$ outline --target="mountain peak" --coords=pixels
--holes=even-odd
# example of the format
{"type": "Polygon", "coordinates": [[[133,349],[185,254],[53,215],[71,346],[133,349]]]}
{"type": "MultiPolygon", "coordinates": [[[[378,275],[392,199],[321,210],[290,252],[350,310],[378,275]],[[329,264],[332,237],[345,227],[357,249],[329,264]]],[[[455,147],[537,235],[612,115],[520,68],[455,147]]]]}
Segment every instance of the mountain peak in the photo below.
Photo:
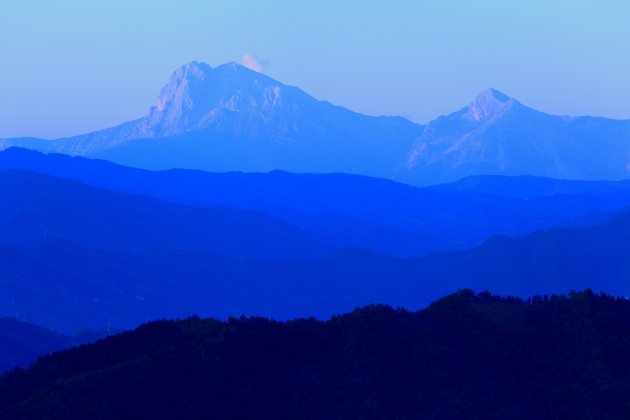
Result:
{"type": "Polygon", "coordinates": [[[202,62],[192,61],[188,63],[181,66],[174,71],[171,76],[169,83],[180,81],[184,79],[196,78],[200,78],[204,75],[212,71],[213,69],[211,66],[202,62]]]}
{"type": "Polygon", "coordinates": [[[493,88],[489,88],[484,90],[476,97],[475,101],[486,100],[491,100],[500,102],[505,103],[512,99],[505,94],[493,88]]]}
{"type": "Polygon", "coordinates": [[[180,69],[182,69],[186,71],[202,71],[211,70],[212,68],[210,65],[206,63],[193,60],[194,61],[192,61],[181,66],[180,65],[180,69]]]}
{"type": "Polygon", "coordinates": [[[231,61],[220,65],[216,69],[220,69],[229,70],[235,72],[252,72],[254,71],[250,69],[235,61],[231,61]]]}
{"type": "MultiPolygon", "coordinates": [[[[212,127],[250,133],[257,132],[261,125],[269,125],[271,114],[280,115],[287,109],[295,109],[289,105],[282,108],[288,93],[296,90],[287,87],[265,75],[250,69],[236,62],[230,62],[213,67],[204,63],[193,61],[176,69],[160,92],[156,104],[142,121],[138,135],[145,137],[164,137],[212,127]]],[[[299,95],[301,100],[307,95],[299,95]]]]}
{"type": "Polygon", "coordinates": [[[470,118],[476,121],[484,121],[493,120],[501,116],[516,103],[518,102],[501,92],[493,88],[489,88],[482,91],[473,101],[468,107],[466,115],[470,118]]]}

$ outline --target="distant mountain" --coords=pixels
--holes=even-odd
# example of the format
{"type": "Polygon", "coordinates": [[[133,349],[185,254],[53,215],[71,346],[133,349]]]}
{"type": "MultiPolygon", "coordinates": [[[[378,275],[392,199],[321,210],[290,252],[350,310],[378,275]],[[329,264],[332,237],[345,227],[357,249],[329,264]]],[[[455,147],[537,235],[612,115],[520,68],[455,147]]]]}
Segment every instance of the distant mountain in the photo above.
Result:
{"type": "Polygon", "coordinates": [[[576,180],[616,180],[626,178],[630,175],[630,120],[621,121],[602,118],[555,116],[536,111],[496,90],[490,89],[483,92],[468,106],[455,113],[435,119],[425,127],[409,153],[404,170],[399,173],[398,180],[423,185],[454,181],[472,175],[527,175],[576,180]]]}
{"type": "Polygon", "coordinates": [[[142,252],[163,248],[167,248],[228,256],[236,259],[257,258],[312,258],[326,256],[331,250],[295,227],[269,216],[253,212],[216,207],[201,208],[168,203],[149,197],[110,191],[69,180],[29,171],[12,170],[0,173],[0,243],[6,245],[35,246],[47,240],[60,240],[91,248],[131,252],[142,252]]]}
{"type": "Polygon", "coordinates": [[[506,197],[531,198],[558,195],[607,194],[624,192],[630,190],[630,180],[618,181],[579,181],[527,176],[496,176],[473,176],[464,178],[456,182],[432,186],[426,188],[433,191],[498,195],[506,197]]]}
{"type": "Polygon", "coordinates": [[[12,318],[0,318],[0,374],[8,370],[20,367],[26,367],[40,356],[49,353],[65,349],[73,345],[73,341],[70,337],[55,333],[44,328],[12,318]]]}
{"type": "Polygon", "coordinates": [[[465,290],[432,303],[429,308],[415,313],[376,304],[322,322],[306,318],[285,323],[258,318],[236,318],[223,322],[195,317],[177,321],[156,321],[90,345],[42,358],[28,370],[15,372],[0,378],[0,415],[3,419],[80,418],[98,419],[121,418],[217,418],[398,419],[407,418],[452,419],[458,418],[511,419],[620,419],[628,417],[630,333],[630,301],[595,294],[589,291],[521,300],[465,290]]]}
{"type": "Polygon", "coordinates": [[[315,99],[304,92],[234,63],[226,64],[213,68],[204,63],[192,62],[177,69],[159,94],[156,103],[144,117],[115,127],[78,136],[50,141],[28,138],[0,140],[0,149],[16,146],[44,151],[103,158],[130,166],[152,169],[187,168],[214,171],[235,171],[264,172],[274,170],[321,173],[342,172],[385,178],[421,186],[450,182],[472,175],[525,175],[578,180],[618,180],[630,176],[630,120],[613,120],[604,118],[553,116],[536,111],[493,89],[485,90],[467,107],[422,126],[398,117],[369,117],[315,99]]]}
{"type": "Polygon", "coordinates": [[[218,206],[263,213],[292,224],[311,237],[334,248],[361,248],[390,255],[404,257],[475,246],[494,235],[516,236],[577,221],[581,226],[604,220],[616,212],[630,207],[630,182],[584,182],[525,177],[487,177],[473,178],[457,183],[422,189],[381,179],[341,174],[294,174],[276,171],[271,173],[210,173],[186,170],[175,170],[155,172],[123,167],[104,161],[37,152],[14,148],[0,153],[0,171],[13,169],[35,171],[71,179],[102,188],[128,193],[150,195],[156,198],[188,206],[218,206]]]}
{"type": "Polygon", "coordinates": [[[213,68],[204,63],[192,62],[177,69],[160,92],[156,104],[145,117],[113,128],[55,141],[38,141],[31,139],[0,140],[0,149],[11,145],[77,155],[101,157],[133,166],[152,168],[193,168],[217,171],[229,170],[266,171],[280,169],[301,172],[344,172],[393,177],[404,161],[406,152],[420,132],[420,127],[404,119],[395,117],[368,117],[315,99],[297,88],[284,85],[262,74],[233,63],[213,68]]]}

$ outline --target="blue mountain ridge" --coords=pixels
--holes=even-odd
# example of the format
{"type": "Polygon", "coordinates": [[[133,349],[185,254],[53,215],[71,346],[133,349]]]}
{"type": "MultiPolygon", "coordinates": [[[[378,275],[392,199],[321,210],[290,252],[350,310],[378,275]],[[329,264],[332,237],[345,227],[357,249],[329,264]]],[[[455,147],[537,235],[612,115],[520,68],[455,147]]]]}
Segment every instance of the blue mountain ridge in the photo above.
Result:
{"type": "Polygon", "coordinates": [[[0,316],[13,316],[17,309],[23,319],[70,335],[79,329],[129,328],[149,319],[183,317],[194,313],[222,318],[245,313],[287,319],[302,316],[326,317],[358,306],[378,302],[417,309],[438,297],[463,288],[488,289],[519,296],[587,288],[629,296],[626,280],[630,270],[625,253],[630,243],[625,183],[589,183],[517,178],[513,181],[525,191],[502,196],[501,191],[512,178],[500,179],[500,188],[491,193],[499,178],[481,178],[485,191],[467,191],[466,183],[440,187],[458,191],[448,192],[420,189],[388,181],[347,175],[299,175],[277,172],[266,174],[213,174],[191,171],[154,172],[125,168],[107,162],[14,149],[0,153],[0,225],[0,316]],[[520,238],[495,237],[474,248],[402,259],[363,250],[318,245],[312,233],[262,211],[261,191],[277,206],[291,203],[302,212],[314,202],[331,203],[355,217],[370,205],[375,214],[385,215],[382,222],[434,206],[440,213],[423,212],[429,225],[452,219],[454,226],[484,226],[489,237],[489,226],[514,226],[514,214],[522,213],[524,220],[537,220],[531,216],[544,208],[547,222],[561,214],[566,225],[569,211],[586,218],[596,207],[610,214],[579,227],[564,227],[524,234],[520,238]],[[246,202],[258,211],[209,206],[216,199],[246,202]],[[154,197],[176,191],[170,200],[190,201],[185,205],[154,197]],[[399,213],[385,213],[388,194],[399,213]],[[126,185],[126,192],[103,189],[103,183],[112,187],[126,185]],[[30,165],[58,176],[25,169],[30,165]],[[338,199],[348,194],[348,203],[338,199]]]}
{"type": "Polygon", "coordinates": [[[321,173],[342,172],[385,178],[420,186],[450,182],[472,175],[525,175],[577,180],[619,180],[629,177],[630,121],[590,117],[554,116],[537,111],[494,89],[485,90],[468,105],[458,111],[422,125],[397,117],[370,117],[315,99],[298,88],[285,85],[266,76],[233,63],[213,67],[194,61],[177,69],[160,92],[155,104],[144,117],[111,128],[73,137],[48,141],[29,138],[0,140],[0,149],[16,146],[51,152],[102,158],[130,166],[151,169],[185,168],[212,171],[234,171],[263,172],[274,170],[321,173]]]}
{"type": "Polygon", "coordinates": [[[423,257],[398,259],[362,251],[346,251],[333,257],[317,260],[235,261],[221,257],[164,249],[137,254],[91,249],[57,241],[48,241],[36,247],[0,247],[0,316],[12,315],[17,307],[24,320],[66,333],[71,333],[79,329],[101,329],[108,325],[118,329],[126,329],[155,318],[179,318],[194,314],[224,318],[244,314],[270,317],[281,320],[302,317],[324,318],[375,302],[415,309],[422,308],[436,298],[458,290],[473,287],[479,290],[496,289],[507,295],[528,296],[588,288],[622,296],[630,296],[627,279],[630,274],[627,251],[630,247],[630,213],[625,212],[609,221],[591,227],[555,229],[533,233],[516,239],[498,237],[469,250],[430,254],[423,257]]]}
{"type": "Polygon", "coordinates": [[[590,224],[630,205],[630,185],[626,182],[587,182],[563,181],[538,178],[478,177],[457,183],[422,189],[375,178],[340,174],[294,174],[276,171],[269,173],[210,173],[186,170],[175,170],[156,172],[123,167],[108,162],[54,154],[43,154],[23,149],[10,149],[0,153],[0,170],[14,169],[40,172],[115,191],[146,195],[180,205],[222,207],[266,214],[290,224],[306,235],[333,249],[360,248],[399,257],[423,255],[428,252],[459,249],[476,245],[494,235],[516,236],[567,223],[590,224]],[[473,186],[484,184],[483,188],[473,186]]]}

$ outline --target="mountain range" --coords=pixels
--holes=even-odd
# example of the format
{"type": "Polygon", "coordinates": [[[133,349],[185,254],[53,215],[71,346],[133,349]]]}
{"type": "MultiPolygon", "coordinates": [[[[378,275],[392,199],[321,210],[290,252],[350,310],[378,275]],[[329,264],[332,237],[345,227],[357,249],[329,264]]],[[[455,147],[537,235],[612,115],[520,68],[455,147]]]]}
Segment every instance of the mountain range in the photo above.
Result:
{"type": "MultiPolygon", "coordinates": [[[[38,217],[23,218],[20,226],[7,218],[5,222],[26,233],[36,229],[43,239],[42,227],[65,218],[66,231],[48,232],[48,237],[109,249],[130,250],[132,244],[142,241],[155,247],[173,247],[184,250],[210,251],[233,257],[268,258],[274,255],[288,257],[322,255],[331,250],[354,248],[400,257],[420,256],[430,252],[460,249],[477,245],[495,235],[516,236],[561,225],[590,225],[630,206],[630,182],[603,182],[566,181],[529,177],[472,177],[456,183],[424,188],[418,188],[386,180],[346,174],[294,174],[276,171],[269,173],[211,173],[187,170],[151,171],[125,167],[104,161],[13,148],[0,153],[0,171],[15,171],[6,180],[5,191],[13,181],[12,195],[22,191],[13,201],[28,198],[21,206],[30,206],[29,213],[38,212],[38,217]],[[270,239],[263,239],[262,221],[267,219],[267,232],[277,231],[277,236],[292,246],[268,247],[270,239]],[[57,191],[55,195],[48,194],[45,200],[36,201],[34,197],[50,189],[57,191]],[[258,229],[246,234],[247,224],[258,229]],[[31,173],[28,177],[39,182],[28,183],[25,171],[31,173]],[[64,182],[60,177],[81,183],[64,182]],[[188,207],[212,207],[205,210],[188,207]],[[213,249],[208,246],[215,237],[213,249]]],[[[11,243],[28,243],[26,234],[13,238],[11,243]]]]}
{"type": "Polygon", "coordinates": [[[496,238],[469,250],[430,254],[424,257],[397,259],[367,252],[347,251],[330,258],[297,261],[234,261],[229,259],[173,250],[161,250],[137,254],[92,249],[59,242],[48,242],[36,247],[0,247],[0,265],[1,287],[0,316],[13,315],[17,309],[25,320],[68,334],[84,329],[103,329],[108,325],[116,329],[125,329],[154,318],[177,318],[193,314],[223,318],[249,314],[285,319],[310,316],[325,318],[359,306],[377,302],[417,309],[450,292],[471,286],[484,290],[499,289],[503,294],[521,296],[556,293],[588,287],[622,296],[630,296],[627,280],[630,272],[626,250],[630,247],[630,213],[623,213],[608,222],[585,228],[565,228],[533,233],[517,239],[496,238]]]}
{"type": "MultiPolygon", "coordinates": [[[[215,67],[195,61],[176,70],[145,117],[108,129],[64,139],[0,139],[0,317],[20,316],[20,321],[0,318],[0,370],[27,364],[37,355],[79,344],[77,330],[121,330],[160,318],[180,318],[196,314],[228,321],[181,321],[174,326],[202,331],[207,323],[229,328],[241,314],[272,317],[280,321],[300,317],[323,319],[375,302],[416,310],[445,295],[467,287],[523,297],[588,288],[629,297],[630,190],[630,121],[549,115],[534,110],[494,89],[486,90],[463,109],[422,126],[399,117],[370,117],[318,100],[300,90],[233,63],[215,67]]],[[[458,294],[459,298],[484,312],[519,304],[500,325],[523,318],[525,303],[513,298],[487,305],[488,295],[458,294]]],[[[371,316],[384,308],[376,307],[355,312],[371,316]]],[[[93,358],[79,374],[92,375],[93,358]]],[[[150,340],[139,328],[140,340],[143,349],[150,340]]],[[[511,335],[527,327],[519,323],[511,335]]],[[[590,291],[579,299],[594,299],[590,291]]]]}
{"type": "Polygon", "coordinates": [[[561,179],[602,180],[625,179],[630,173],[630,120],[624,121],[590,117],[553,116],[532,109],[494,89],[490,89],[483,92],[468,106],[452,114],[438,118],[427,125],[407,156],[405,170],[399,174],[398,180],[413,183],[431,183],[437,180],[455,180],[472,175],[531,175],[561,179]]]}
{"type": "Polygon", "coordinates": [[[323,257],[328,253],[326,247],[295,227],[269,216],[251,212],[218,207],[192,207],[168,203],[145,196],[114,192],[80,184],[74,181],[56,178],[33,172],[15,170],[0,172],[0,244],[23,246],[36,246],[49,239],[64,241],[87,247],[130,252],[140,252],[163,248],[184,250],[202,253],[224,255],[235,259],[323,257]]]}
{"type": "Polygon", "coordinates": [[[144,117],[115,127],[69,138],[50,140],[27,138],[0,140],[0,149],[18,146],[42,151],[101,158],[136,167],[152,169],[185,168],[219,171],[267,172],[273,170],[320,173],[343,172],[392,179],[415,185],[427,185],[454,181],[470,175],[527,175],[566,179],[597,180],[615,180],[627,178],[630,173],[630,120],[614,120],[602,118],[555,116],[536,111],[493,89],[485,90],[467,106],[422,126],[399,117],[370,117],[315,99],[300,89],[282,84],[262,74],[233,63],[212,67],[204,63],[192,62],[177,69],[162,89],[155,104],[144,117]]]}
{"type": "MultiPolygon", "coordinates": [[[[324,318],[374,301],[416,309],[454,290],[471,287],[520,296],[590,287],[623,296],[630,295],[627,281],[630,271],[626,250],[630,248],[630,213],[622,207],[563,227],[534,232],[515,238],[493,237],[479,246],[464,250],[432,253],[415,258],[397,258],[368,251],[316,246],[311,234],[270,216],[244,211],[178,205],[145,196],[111,191],[39,173],[14,170],[2,172],[2,203],[9,203],[2,215],[4,233],[0,246],[0,316],[13,316],[17,311],[22,319],[70,335],[81,329],[129,328],[155,318],[175,318],[195,314],[222,318],[244,314],[264,315],[280,319],[308,316],[324,318]],[[26,211],[30,218],[11,218],[26,211]]],[[[597,203],[598,194],[584,194],[597,203]]]]}
{"type": "Polygon", "coordinates": [[[156,104],[145,117],[116,127],[79,136],[51,141],[32,139],[5,140],[1,143],[6,147],[13,145],[70,154],[104,158],[137,167],[158,168],[193,168],[216,171],[234,170],[251,171],[266,171],[281,169],[296,172],[343,172],[393,176],[403,162],[405,152],[420,132],[420,127],[402,118],[364,116],[313,98],[297,88],[284,85],[264,75],[232,63],[213,68],[206,64],[193,62],[178,68],[160,92],[156,104]]]}

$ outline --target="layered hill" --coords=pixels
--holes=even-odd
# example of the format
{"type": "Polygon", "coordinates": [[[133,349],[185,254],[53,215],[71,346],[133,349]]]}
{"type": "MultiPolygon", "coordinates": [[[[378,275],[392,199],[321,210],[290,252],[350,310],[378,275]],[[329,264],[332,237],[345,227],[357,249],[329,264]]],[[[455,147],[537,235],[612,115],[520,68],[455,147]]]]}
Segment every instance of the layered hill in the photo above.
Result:
{"type": "Polygon", "coordinates": [[[420,131],[420,127],[402,118],[388,117],[369,117],[317,100],[295,87],[288,86],[233,62],[213,68],[204,63],[192,62],[177,69],[160,92],[156,103],[145,117],[105,130],[50,142],[28,139],[0,140],[0,148],[12,145],[77,155],[101,157],[133,166],[151,168],[193,168],[217,171],[231,170],[266,171],[277,169],[301,172],[344,172],[393,177],[404,160],[405,154],[420,131]]]}
{"type": "Polygon", "coordinates": [[[439,181],[453,181],[470,175],[531,175],[563,179],[598,180],[610,180],[627,178],[630,173],[630,121],[619,121],[602,118],[557,116],[546,114],[532,109],[496,90],[490,89],[481,93],[471,104],[457,112],[438,118],[426,126],[409,153],[405,168],[397,179],[416,184],[430,184],[439,181]]]}
{"type": "Polygon", "coordinates": [[[540,177],[518,176],[480,175],[467,177],[455,182],[428,187],[426,188],[433,191],[496,195],[527,199],[548,196],[561,195],[607,194],[627,191],[630,186],[630,180],[616,181],[577,181],[540,177]]]}
{"type": "Polygon", "coordinates": [[[478,247],[463,251],[431,254],[420,258],[396,259],[367,252],[349,251],[317,260],[235,261],[230,259],[170,249],[136,253],[96,250],[58,242],[48,242],[36,247],[0,247],[0,316],[10,316],[18,309],[24,320],[69,333],[79,329],[128,328],[150,319],[196,315],[222,317],[250,314],[285,319],[306,316],[325,318],[358,306],[379,302],[416,309],[443,295],[463,288],[496,289],[505,294],[524,296],[591,287],[595,290],[630,297],[628,251],[630,247],[630,213],[624,213],[607,222],[584,228],[564,228],[534,233],[517,239],[495,238],[478,247]]]}
{"type": "Polygon", "coordinates": [[[330,250],[298,228],[269,216],[253,212],[217,207],[193,207],[164,202],[154,198],[111,191],[31,171],[9,170],[0,173],[0,244],[12,246],[36,246],[48,240],[64,241],[98,250],[103,249],[128,252],[143,252],[158,249],[172,249],[227,256],[236,259],[295,258],[313,258],[325,256],[330,250]]]}
{"type": "Polygon", "coordinates": [[[396,117],[370,117],[315,99],[298,88],[285,85],[266,76],[233,63],[212,67],[204,63],[192,62],[177,69],[160,92],[155,104],[144,117],[107,129],[73,137],[48,141],[30,138],[0,140],[0,149],[17,146],[44,151],[103,158],[131,166],[153,169],[188,168],[215,171],[265,171],[277,170],[320,173],[343,172],[392,179],[416,185],[427,185],[454,181],[470,175],[525,175],[578,180],[617,180],[629,177],[630,121],[588,117],[555,116],[539,112],[493,89],[485,90],[467,106],[449,115],[440,117],[424,126],[396,117]]]}
{"type": "Polygon", "coordinates": [[[153,196],[158,199],[188,206],[218,206],[263,213],[294,225],[313,238],[334,248],[359,248],[399,257],[418,256],[430,252],[465,248],[477,245],[494,235],[516,236],[577,221],[583,225],[605,219],[609,214],[630,207],[630,182],[584,182],[525,177],[474,177],[458,183],[422,189],[385,180],[344,174],[294,174],[276,171],[271,173],[210,173],[186,170],[175,170],[155,172],[124,167],[103,161],[53,154],[43,154],[23,149],[13,148],[0,153],[0,170],[21,170],[36,171],[115,191],[153,196]]]}
{"type": "Polygon", "coordinates": [[[31,363],[35,361],[39,356],[68,348],[75,344],[71,337],[56,333],[41,327],[12,318],[0,318],[0,374],[9,370],[20,367],[26,367],[31,363]]]}
{"type": "Polygon", "coordinates": [[[624,418],[628,416],[630,333],[630,302],[588,291],[522,300],[463,291],[434,302],[427,310],[413,312],[372,305],[323,322],[305,318],[284,323],[260,318],[231,319],[226,322],[195,317],[179,321],[153,321],[133,331],[110,337],[97,343],[39,359],[31,369],[11,373],[0,379],[0,416],[5,419],[56,418],[115,418],[375,418],[624,418]]]}

